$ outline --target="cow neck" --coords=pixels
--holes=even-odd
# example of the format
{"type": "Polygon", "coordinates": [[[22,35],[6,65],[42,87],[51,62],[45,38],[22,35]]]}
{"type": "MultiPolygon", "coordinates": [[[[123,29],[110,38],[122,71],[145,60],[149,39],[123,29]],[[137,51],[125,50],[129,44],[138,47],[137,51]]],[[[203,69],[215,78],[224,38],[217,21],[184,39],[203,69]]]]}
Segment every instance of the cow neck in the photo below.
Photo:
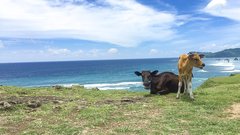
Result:
{"type": "Polygon", "coordinates": [[[192,74],[193,67],[189,60],[187,59],[184,66],[185,70],[185,72],[190,74],[191,72],[192,74]]]}

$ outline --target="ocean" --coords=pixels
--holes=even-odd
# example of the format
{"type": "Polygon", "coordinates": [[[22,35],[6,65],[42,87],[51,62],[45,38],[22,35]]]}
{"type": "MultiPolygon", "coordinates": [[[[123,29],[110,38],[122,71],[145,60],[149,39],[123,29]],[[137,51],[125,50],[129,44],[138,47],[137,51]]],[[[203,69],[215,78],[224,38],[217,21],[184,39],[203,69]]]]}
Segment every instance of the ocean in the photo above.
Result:
{"type": "MultiPolygon", "coordinates": [[[[41,87],[57,85],[69,86],[77,84],[83,85],[87,88],[93,88],[97,87],[101,90],[117,90],[144,91],[141,81],[141,78],[134,74],[135,71],[150,70],[159,70],[159,72],[169,71],[173,72],[177,74],[177,58],[160,58],[158,59],[144,59],[122,60],[107,60],[85,61],[54,62],[44,62],[22,63],[4,63],[0,64],[0,85],[16,86],[27,87],[41,87]]],[[[206,65],[206,66],[203,70],[194,68],[193,89],[197,88],[200,85],[206,80],[211,77],[222,76],[227,76],[233,73],[240,73],[240,61],[235,61],[231,57],[229,63],[223,59],[207,58],[202,59],[206,65]]]]}

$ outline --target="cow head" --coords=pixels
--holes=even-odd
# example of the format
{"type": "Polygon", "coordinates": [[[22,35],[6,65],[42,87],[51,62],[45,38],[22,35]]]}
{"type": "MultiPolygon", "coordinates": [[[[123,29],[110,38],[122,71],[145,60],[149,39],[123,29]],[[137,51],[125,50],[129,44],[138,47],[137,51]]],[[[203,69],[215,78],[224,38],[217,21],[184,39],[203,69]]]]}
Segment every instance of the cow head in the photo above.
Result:
{"type": "Polygon", "coordinates": [[[150,89],[150,85],[152,80],[152,77],[158,73],[158,70],[156,70],[152,72],[150,71],[142,71],[141,73],[137,71],[134,73],[138,76],[141,76],[142,77],[142,81],[145,89],[150,89]]]}
{"type": "Polygon", "coordinates": [[[203,54],[193,53],[189,53],[188,55],[188,59],[189,59],[192,66],[195,67],[202,69],[204,69],[202,68],[206,66],[205,65],[202,61],[201,59],[205,56],[203,54]]]}

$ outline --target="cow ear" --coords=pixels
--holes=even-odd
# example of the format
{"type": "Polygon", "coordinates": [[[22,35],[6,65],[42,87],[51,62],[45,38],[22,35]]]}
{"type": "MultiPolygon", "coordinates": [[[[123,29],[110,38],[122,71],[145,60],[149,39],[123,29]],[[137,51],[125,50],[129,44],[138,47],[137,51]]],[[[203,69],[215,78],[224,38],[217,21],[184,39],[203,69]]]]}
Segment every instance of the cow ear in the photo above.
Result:
{"type": "Polygon", "coordinates": [[[151,72],[151,75],[156,75],[158,72],[158,70],[154,70],[156,71],[151,72]]]}
{"type": "Polygon", "coordinates": [[[201,58],[204,58],[205,55],[203,54],[199,54],[200,59],[201,58]]]}
{"type": "Polygon", "coordinates": [[[138,76],[141,76],[141,73],[137,71],[133,72],[138,76]]]}
{"type": "Polygon", "coordinates": [[[189,55],[188,53],[188,58],[191,59],[194,57],[194,54],[190,53],[189,55]]]}

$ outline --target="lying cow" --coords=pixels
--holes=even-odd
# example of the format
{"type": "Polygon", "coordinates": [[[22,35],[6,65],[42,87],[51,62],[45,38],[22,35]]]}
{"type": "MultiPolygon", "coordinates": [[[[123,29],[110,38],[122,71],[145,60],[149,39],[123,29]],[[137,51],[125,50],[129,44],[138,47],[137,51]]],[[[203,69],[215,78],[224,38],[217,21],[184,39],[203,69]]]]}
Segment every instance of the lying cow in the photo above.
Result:
{"type": "MultiPolygon", "coordinates": [[[[134,73],[138,76],[141,76],[142,78],[143,84],[145,89],[150,89],[150,93],[153,94],[158,94],[162,95],[170,93],[177,93],[178,89],[178,75],[175,74],[171,72],[163,72],[159,74],[156,74],[159,72],[156,70],[152,72],[150,71],[142,71],[141,73],[137,71],[134,73]]],[[[183,92],[183,89],[180,91],[183,92]]]]}
{"type": "Polygon", "coordinates": [[[196,67],[202,69],[205,65],[201,60],[204,56],[203,54],[193,53],[187,53],[189,54],[184,54],[179,57],[178,65],[179,77],[179,83],[178,90],[176,98],[179,98],[180,96],[180,88],[181,90],[183,85],[184,87],[184,93],[189,93],[191,99],[195,99],[194,98],[192,91],[192,73],[193,67],[196,67]]]}

